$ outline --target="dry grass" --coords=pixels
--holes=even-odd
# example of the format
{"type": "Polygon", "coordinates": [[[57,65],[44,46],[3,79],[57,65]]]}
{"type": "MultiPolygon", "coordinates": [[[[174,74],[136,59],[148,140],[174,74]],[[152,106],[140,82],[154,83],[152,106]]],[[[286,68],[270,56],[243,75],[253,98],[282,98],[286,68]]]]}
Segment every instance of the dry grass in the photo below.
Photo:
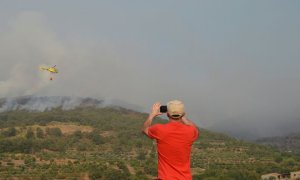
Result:
{"type": "Polygon", "coordinates": [[[128,171],[131,173],[129,174],[135,175],[136,174],[135,170],[131,165],[127,164],[126,167],[127,165],[128,171]]]}
{"type": "MultiPolygon", "coordinates": [[[[45,133],[46,128],[59,128],[63,134],[68,135],[72,134],[77,131],[86,132],[91,132],[95,129],[90,126],[79,125],[70,123],[69,123],[52,122],[45,126],[36,125],[30,126],[26,126],[26,128],[22,127],[15,127],[18,132],[19,130],[19,135],[16,136],[25,136],[26,132],[26,129],[31,128],[32,128],[35,132],[37,128],[41,128],[45,133]]],[[[103,136],[108,136],[112,135],[112,132],[106,131],[108,132],[103,132],[103,136]]],[[[0,129],[0,132],[9,129],[7,128],[2,128],[4,129],[0,129]]]]}
{"type": "Polygon", "coordinates": [[[114,132],[112,131],[103,131],[103,132],[99,134],[103,137],[107,137],[112,136],[114,132]]]}
{"type": "MultiPolygon", "coordinates": [[[[66,124],[60,123],[58,124],[50,124],[45,127],[52,128],[59,128],[62,132],[62,133],[67,135],[72,134],[77,131],[86,132],[91,132],[95,129],[89,126],[78,125],[72,124],[66,124]]],[[[39,127],[42,128],[42,126],[39,127]]]]}

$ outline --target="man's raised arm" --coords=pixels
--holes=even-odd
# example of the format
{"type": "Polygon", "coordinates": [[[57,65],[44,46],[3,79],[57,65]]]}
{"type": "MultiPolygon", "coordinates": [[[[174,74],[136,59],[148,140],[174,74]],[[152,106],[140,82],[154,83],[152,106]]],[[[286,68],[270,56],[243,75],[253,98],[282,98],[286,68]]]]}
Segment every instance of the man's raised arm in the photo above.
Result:
{"type": "Polygon", "coordinates": [[[190,120],[185,117],[187,116],[183,116],[182,118],[182,122],[187,125],[193,126],[197,128],[198,128],[196,124],[190,120]]]}
{"type": "Polygon", "coordinates": [[[163,113],[160,113],[160,108],[161,104],[159,102],[155,103],[152,107],[152,111],[150,115],[149,115],[147,119],[144,123],[142,131],[147,135],[148,135],[148,129],[151,125],[154,117],[155,118],[157,115],[161,115],[163,113]]]}

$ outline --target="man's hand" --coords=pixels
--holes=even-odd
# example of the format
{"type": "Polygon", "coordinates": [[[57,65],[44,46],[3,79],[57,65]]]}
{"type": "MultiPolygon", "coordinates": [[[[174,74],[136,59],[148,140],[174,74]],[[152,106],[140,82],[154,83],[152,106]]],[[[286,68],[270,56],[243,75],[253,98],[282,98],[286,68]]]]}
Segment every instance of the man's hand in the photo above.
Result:
{"type": "Polygon", "coordinates": [[[144,123],[143,128],[143,132],[148,135],[148,128],[151,126],[153,118],[155,118],[157,116],[163,114],[160,111],[160,109],[161,103],[157,102],[158,103],[153,104],[152,108],[152,112],[151,113],[148,117],[147,119],[144,123]]]}
{"type": "Polygon", "coordinates": [[[157,103],[153,104],[152,109],[152,111],[150,115],[151,116],[155,117],[159,115],[164,114],[160,112],[160,108],[161,104],[160,102],[155,102],[157,103]]]}

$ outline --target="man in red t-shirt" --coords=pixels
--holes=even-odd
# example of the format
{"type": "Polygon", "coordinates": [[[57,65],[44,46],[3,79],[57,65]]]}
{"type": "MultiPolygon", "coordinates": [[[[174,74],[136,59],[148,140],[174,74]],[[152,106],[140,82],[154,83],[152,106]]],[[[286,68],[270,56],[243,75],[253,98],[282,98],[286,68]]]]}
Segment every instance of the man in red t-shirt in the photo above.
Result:
{"type": "Polygon", "coordinates": [[[149,137],[157,140],[158,162],[158,179],[165,180],[191,180],[192,178],[190,167],[190,160],[191,148],[193,143],[198,137],[198,129],[196,125],[185,117],[184,105],[181,101],[176,100],[170,101],[167,105],[167,115],[169,118],[169,122],[166,124],[158,124],[151,126],[152,121],[155,116],[161,115],[160,109],[161,103],[155,103],[152,108],[152,112],[144,123],[143,132],[149,137]]]}

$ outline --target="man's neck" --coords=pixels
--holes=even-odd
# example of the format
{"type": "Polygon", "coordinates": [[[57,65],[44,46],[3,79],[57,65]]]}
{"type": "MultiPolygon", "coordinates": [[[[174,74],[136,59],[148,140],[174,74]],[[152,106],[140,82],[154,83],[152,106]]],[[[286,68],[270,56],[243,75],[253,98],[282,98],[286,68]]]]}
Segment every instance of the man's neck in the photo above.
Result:
{"type": "Polygon", "coordinates": [[[182,121],[181,117],[180,119],[175,119],[169,118],[169,121],[172,122],[181,122],[182,121]]]}

